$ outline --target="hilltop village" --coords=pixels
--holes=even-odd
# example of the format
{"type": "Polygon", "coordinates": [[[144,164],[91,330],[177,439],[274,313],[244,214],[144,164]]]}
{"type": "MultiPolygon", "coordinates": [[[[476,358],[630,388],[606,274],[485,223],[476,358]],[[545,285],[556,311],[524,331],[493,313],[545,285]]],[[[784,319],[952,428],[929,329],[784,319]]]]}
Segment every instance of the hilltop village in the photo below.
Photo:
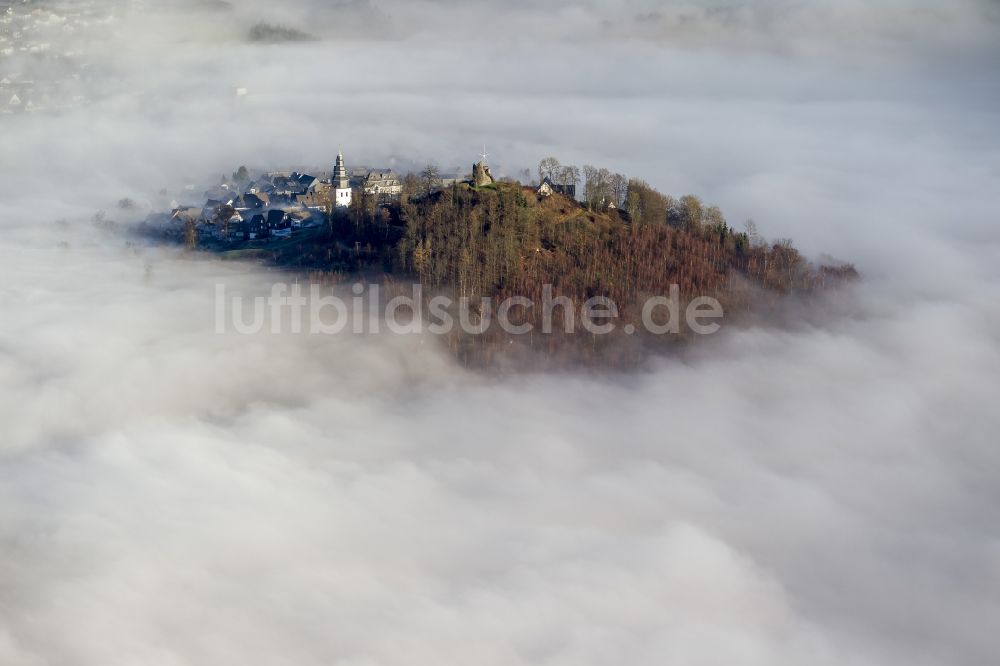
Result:
{"type": "MultiPolygon", "coordinates": [[[[742,231],[730,226],[718,207],[705,205],[697,196],[672,197],[661,193],[644,181],[588,165],[579,170],[548,157],[540,161],[536,179],[526,173],[528,183],[493,177],[484,153],[468,175],[443,179],[434,167],[400,177],[394,170],[350,170],[341,153],[328,177],[298,172],[253,173],[242,167],[206,193],[201,206],[175,206],[171,212],[148,216],[139,233],[238,260],[257,260],[335,282],[363,275],[392,284],[420,283],[428,294],[447,293],[470,299],[475,308],[516,295],[541,303],[547,295],[582,303],[599,294],[617,303],[621,322],[639,330],[646,294],[677,294],[682,303],[703,296],[715,297],[729,314],[771,308],[784,294],[812,294],[858,276],[853,266],[838,262],[816,266],[804,258],[787,240],[765,241],[750,221],[742,231]]],[[[448,342],[467,361],[503,348],[507,343],[499,333],[472,346],[461,336],[448,342]]],[[[588,339],[566,335],[564,340],[540,339],[547,351],[600,356],[601,350],[588,339]]],[[[542,324],[540,310],[530,309],[520,314],[536,327],[542,324]]]]}
{"type": "MultiPolygon", "coordinates": [[[[152,216],[147,220],[167,236],[193,247],[231,246],[243,243],[259,246],[289,238],[301,231],[326,228],[334,217],[347,215],[353,207],[361,207],[370,212],[380,211],[382,216],[396,218],[405,190],[409,197],[431,194],[462,182],[478,186],[493,185],[495,181],[484,157],[472,167],[472,174],[444,176],[433,170],[402,177],[393,170],[364,168],[349,170],[343,154],[338,153],[332,172],[318,175],[293,171],[271,171],[253,175],[244,167],[204,194],[204,202],[197,206],[174,204],[168,217],[152,216]]],[[[551,193],[554,187],[546,178],[541,190],[551,193]]]]}

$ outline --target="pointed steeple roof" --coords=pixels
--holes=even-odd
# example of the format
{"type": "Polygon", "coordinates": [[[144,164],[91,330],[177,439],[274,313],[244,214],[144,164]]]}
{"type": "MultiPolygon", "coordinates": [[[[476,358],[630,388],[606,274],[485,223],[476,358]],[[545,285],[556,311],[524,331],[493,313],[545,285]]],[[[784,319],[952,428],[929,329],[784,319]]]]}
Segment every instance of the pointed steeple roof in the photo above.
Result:
{"type": "Polygon", "coordinates": [[[338,189],[348,189],[350,186],[350,182],[342,152],[338,152],[337,158],[333,175],[331,180],[334,187],[338,189]]]}

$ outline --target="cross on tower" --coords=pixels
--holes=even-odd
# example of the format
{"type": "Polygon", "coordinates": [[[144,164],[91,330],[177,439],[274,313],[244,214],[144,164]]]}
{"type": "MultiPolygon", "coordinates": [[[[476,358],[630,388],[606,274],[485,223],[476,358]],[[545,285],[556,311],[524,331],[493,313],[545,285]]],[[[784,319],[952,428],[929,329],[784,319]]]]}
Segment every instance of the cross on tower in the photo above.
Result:
{"type": "Polygon", "coordinates": [[[485,167],[488,154],[486,151],[486,147],[484,144],[484,149],[482,155],[481,153],[481,158],[482,158],[481,162],[485,167]]]}

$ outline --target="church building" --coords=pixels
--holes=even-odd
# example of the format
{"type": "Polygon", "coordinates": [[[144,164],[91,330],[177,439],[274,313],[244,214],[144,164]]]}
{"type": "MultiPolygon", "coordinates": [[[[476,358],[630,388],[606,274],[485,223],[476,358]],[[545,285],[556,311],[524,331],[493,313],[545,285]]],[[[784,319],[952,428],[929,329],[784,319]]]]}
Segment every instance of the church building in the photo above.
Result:
{"type": "Polygon", "coordinates": [[[339,152],[337,158],[335,167],[332,178],[332,188],[333,202],[336,207],[349,207],[352,199],[352,191],[349,176],[345,164],[342,152],[339,152]]]}

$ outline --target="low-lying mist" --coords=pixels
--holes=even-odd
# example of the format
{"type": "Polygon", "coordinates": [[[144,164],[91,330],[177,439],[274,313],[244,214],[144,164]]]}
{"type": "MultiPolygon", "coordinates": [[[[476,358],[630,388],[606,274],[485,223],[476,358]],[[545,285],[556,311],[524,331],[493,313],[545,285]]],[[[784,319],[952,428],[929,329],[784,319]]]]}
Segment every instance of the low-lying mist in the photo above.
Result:
{"type": "Polygon", "coordinates": [[[999,96],[993,84],[991,4],[768,2],[763,9],[721,10],[710,3],[555,3],[548,12],[527,3],[384,3],[345,8],[360,27],[337,35],[338,6],[327,3],[126,7],[112,24],[76,34],[94,80],[86,105],[0,117],[0,664],[646,664],[989,664],[1000,649],[994,625],[1000,610],[1000,535],[996,526],[1000,378],[999,96]],[[470,167],[485,142],[498,174],[516,176],[548,155],[625,172],[676,196],[692,192],[720,206],[735,227],[751,217],[768,238],[790,237],[811,258],[825,252],[856,264],[865,279],[826,312],[812,311],[796,325],[727,328],[689,353],[657,358],[637,372],[601,376],[582,370],[502,376],[465,370],[430,336],[216,335],[215,284],[263,295],[280,275],[259,266],[137,244],[91,223],[97,209],[126,222],[114,203],[125,196],[156,210],[191,184],[247,167],[330,166],[339,148],[352,165],[470,167]],[[248,31],[261,20],[308,32],[314,41],[253,43],[248,31]],[[838,29],[804,49],[812,18],[833,12],[838,29]],[[966,39],[930,37],[942,15],[966,39]],[[866,37],[855,46],[843,41],[856,26],[866,37]],[[662,14],[632,29],[630,16],[662,14]]]}

